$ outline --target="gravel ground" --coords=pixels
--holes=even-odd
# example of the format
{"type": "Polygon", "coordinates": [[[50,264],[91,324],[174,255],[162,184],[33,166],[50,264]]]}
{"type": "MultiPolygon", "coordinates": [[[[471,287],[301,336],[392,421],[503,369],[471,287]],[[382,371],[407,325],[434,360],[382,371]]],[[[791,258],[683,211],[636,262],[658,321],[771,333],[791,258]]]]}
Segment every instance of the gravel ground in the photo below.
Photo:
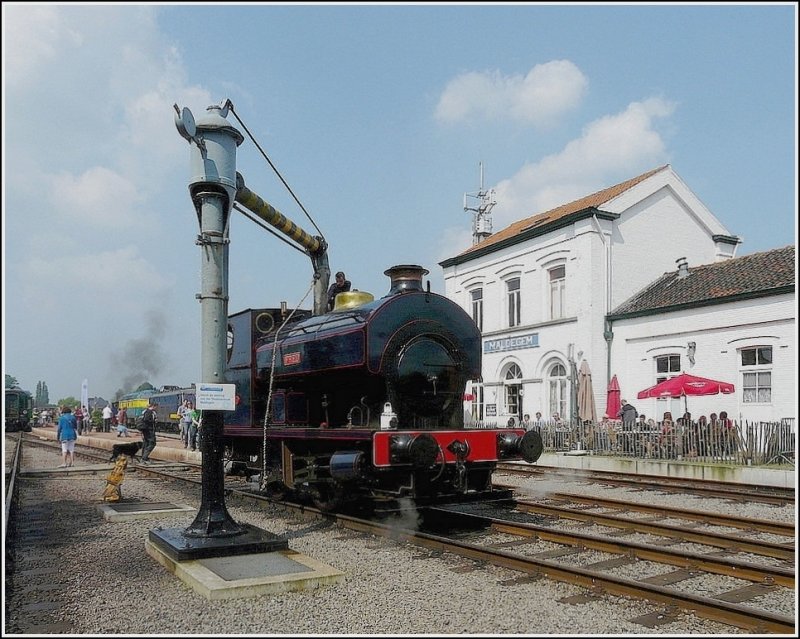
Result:
{"type": "MultiPolygon", "coordinates": [[[[270,634],[275,635],[476,634],[489,635],[510,634],[619,635],[623,634],[702,635],[743,634],[739,629],[680,613],[675,621],[651,629],[630,620],[661,609],[657,604],[608,596],[583,604],[559,603],[565,597],[587,593],[586,589],[545,579],[515,582],[521,573],[489,566],[470,572],[459,572],[470,560],[346,531],[325,522],[302,521],[274,508],[244,505],[233,499],[226,504],[235,521],[249,523],[288,539],[290,548],[345,572],[343,583],[306,591],[223,601],[207,601],[145,554],[144,541],[153,526],[184,527],[191,523],[193,515],[118,523],[106,522],[97,510],[105,484],[105,476],[76,476],[62,479],[25,479],[25,498],[43,502],[52,512],[47,525],[58,531],[66,543],[42,549],[31,546],[18,550],[18,570],[59,566],[58,580],[67,586],[57,594],[64,603],[47,622],[63,621],[71,624],[76,634],[133,635],[148,634],[195,635],[270,634]]],[[[199,489],[127,474],[122,489],[124,498],[199,505],[199,489]]],[[[794,521],[794,507],[777,508],[761,504],[737,505],[706,499],[691,502],[691,507],[729,513],[734,509],[747,517],[794,521]]],[[[20,590],[25,587],[21,576],[5,599],[5,634],[20,632],[17,622],[28,599],[20,590]]],[[[645,499],[652,503],[653,495],[560,481],[549,489],[645,499]]],[[[56,467],[61,461],[56,451],[26,449],[25,468],[56,467]]],[[[505,475],[497,480],[518,485],[523,492],[540,493],[548,488],[540,482],[505,475]]],[[[686,506],[685,498],[663,495],[664,503],[686,506]]],[[[703,587],[714,591],[706,575],[703,587]]],[[[720,591],[730,587],[720,578],[720,591]]]]}

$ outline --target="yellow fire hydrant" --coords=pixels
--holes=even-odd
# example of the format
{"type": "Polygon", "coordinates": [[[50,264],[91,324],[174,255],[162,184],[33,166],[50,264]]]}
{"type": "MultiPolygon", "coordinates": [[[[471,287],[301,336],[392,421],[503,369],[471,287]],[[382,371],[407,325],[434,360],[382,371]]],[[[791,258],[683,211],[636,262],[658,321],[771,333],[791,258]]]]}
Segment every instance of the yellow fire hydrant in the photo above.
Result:
{"type": "Polygon", "coordinates": [[[121,485],[124,479],[124,472],[127,466],[128,458],[124,455],[120,455],[116,462],[114,467],[107,478],[107,484],[103,494],[103,500],[109,502],[117,502],[121,500],[122,496],[121,489],[121,485]]]}

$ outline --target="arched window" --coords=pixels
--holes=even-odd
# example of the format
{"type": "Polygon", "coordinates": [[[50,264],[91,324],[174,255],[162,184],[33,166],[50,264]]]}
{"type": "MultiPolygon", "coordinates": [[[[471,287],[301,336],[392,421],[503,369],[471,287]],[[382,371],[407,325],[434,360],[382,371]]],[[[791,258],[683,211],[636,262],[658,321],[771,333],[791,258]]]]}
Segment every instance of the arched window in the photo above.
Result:
{"type": "Polygon", "coordinates": [[[556,412],[561,419],[567,419],[569,415],[567,411],[568,389],[568,381],[567,372],[565,367],[562,363],[557,363],[551,367],[548,376],[550,418],[556,412]]]}
{"type": "Polygon", "coordinates": [[[506,372],[504,380],[506,412],[509,414],[515,415],[521,420],[521,388],[522,372],[519,366],[515,363],[510,365],[506,372]]]}

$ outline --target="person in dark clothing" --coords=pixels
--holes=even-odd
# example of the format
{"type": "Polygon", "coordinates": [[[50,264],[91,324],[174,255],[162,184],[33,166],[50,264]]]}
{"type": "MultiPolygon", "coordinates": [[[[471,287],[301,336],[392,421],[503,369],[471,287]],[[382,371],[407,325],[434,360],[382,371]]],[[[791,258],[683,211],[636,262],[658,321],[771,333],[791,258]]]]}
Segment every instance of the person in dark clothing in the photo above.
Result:
{"type": "Polygon", "coordinates": [[[340,271],[335,274],[335,282],[331,284],[328,290],[327,310],[329,311],[333,310],[335,302],[335,297],[340,293],[350,291],[351,285],[350,281],[346,280],[344,272],[340,271]]]}
{"type": "Polygon", "coordinates": [[[633,436],[631,432],[635,427],[636,420],[638,413],[633,405],[622,399],[621,402],[621,408],[618,417],[622,420],[623,442],[623,450],[627,453],[633,452],[633,436]]]}
{"type": "Polygon", "coordinates": [[[143,439],[143,444],[141,454],[141,462],[145,464],[150,464],[149,456],[156,445],[156,405],[151,402],[142,414],[139,429],[143,439]]]}
{"type": "Polygon", "coordinates": [[[623,423],[623,430],[633,430],[638,413],[634,406],[623,399],[621,401],[621,408],[618,416],[623,423]]]}

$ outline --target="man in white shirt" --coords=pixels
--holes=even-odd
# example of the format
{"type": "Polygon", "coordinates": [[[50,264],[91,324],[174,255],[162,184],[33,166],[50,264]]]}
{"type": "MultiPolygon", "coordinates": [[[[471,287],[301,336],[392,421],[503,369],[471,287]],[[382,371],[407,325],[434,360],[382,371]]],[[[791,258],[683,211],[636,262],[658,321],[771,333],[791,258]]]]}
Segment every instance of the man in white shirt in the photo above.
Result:
{"type": "Polygon", "coordinates": [[[103,427],[103,432],[110,432],[111,422],[113,415],[112,409],[109,403],[102,409],[103,427]]]}

